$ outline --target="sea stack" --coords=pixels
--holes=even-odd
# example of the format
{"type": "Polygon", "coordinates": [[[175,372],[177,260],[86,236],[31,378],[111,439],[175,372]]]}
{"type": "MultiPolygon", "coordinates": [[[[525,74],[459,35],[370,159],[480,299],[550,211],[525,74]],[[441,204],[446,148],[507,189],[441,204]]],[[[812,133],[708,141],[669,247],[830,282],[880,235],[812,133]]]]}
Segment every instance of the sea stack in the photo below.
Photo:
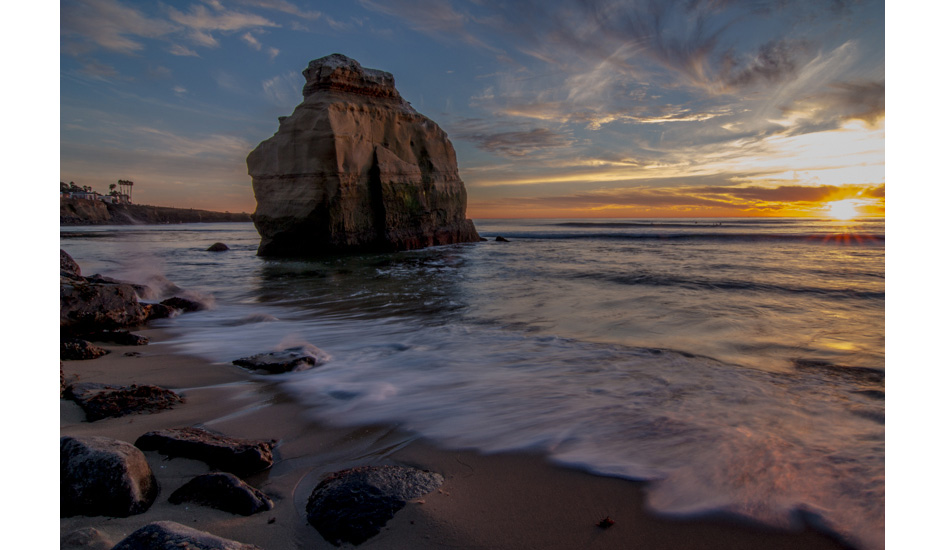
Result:
{"type": "Polygon", "coordinates": [[[259,256],[314,256],[348,252],[408,250],[430,246],[480,240],[472,222],[465,217],[467,194],[459,176],[455,151],[445,132],[436,123],[416,111],[398,94],[391,73],[362,67],[357,61],[337,53],[311,61],[305,71],[304,99],[289,117],[280,117],[277,134],[259,144],[246,159],[258,206],[252,218],[262,238],[258,251],[259,256]]]}

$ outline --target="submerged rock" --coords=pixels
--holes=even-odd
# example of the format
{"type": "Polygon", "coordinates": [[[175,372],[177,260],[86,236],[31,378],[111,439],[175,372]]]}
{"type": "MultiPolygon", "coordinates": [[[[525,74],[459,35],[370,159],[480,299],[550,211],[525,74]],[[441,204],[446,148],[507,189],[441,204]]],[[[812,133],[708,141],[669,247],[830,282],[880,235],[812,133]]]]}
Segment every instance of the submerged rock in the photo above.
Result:
{"type": "Polygon", "coordinates": [[[306,78],[303,101],[289,117],[281,117],[278,132],[255,148],[246,159],[258,207],[252,217],[262,239],[257,253],[262,256],[308,256],[343,252],[405,250],[437,245],[480,240],[472,222],[465,218],[467,195],[459,176],[455,151],[445,132],[438,125],[416,111],[397,93],[391,73],[361,67],[358,62],[338,53],[311,61],[303,73],[306,78]]]}
{"type": "Polygon", "coordinates": [[[182,397],[168,389],[152,385],[133,385],[126,387],[118,387],[95,383],[77,383],[69,386],[69,396],[84,410],[88,423],[111,417],[119,417],[136,413],[155,412],[170,408],[184,401],[182,397]]]}
{"type": "Polygon", "coordinates": [[[140,450],[129,443],[104,437],[61,437],[61,464],[60,481],[61,485],[60,512],[62,518],[76,515],[125,517],[145,512],[152,504],[158,494],[158,484],[144,455],[140,450]]]}
{"type": "Polygon", "coordinates": [[[186,427],[149,432],[136,439],[135,446],[146,451],[156,451],[165,455],[189,458],[203,461],[212,467],[242,476],[251,474],[268,468],[274,464],[273,449],[276,444],[276,440],[258,440],[235,438],[217,434],[196,427],[186,427]]]}
{"type": "Polygon", "coordinates": [[[157,521],[149,524],[135,531],[116,545],[112,550],[166,550],[177,549],[210,550],[260,550],[259,547],[224,538],[170,521],[157,521]]]}
{"type": "Polygon", "coordinates": [[[207,251],[217,252],[230,250],[228,246],[224,243],[216,242],[207,249],[207,251]]]}
{"type": "Polygon", "coordinates": [[[236,365],[255,370],[263,370],[270,373],[284,373],[284,372],[305,370],[324,363],[330,359],[329,355],[315,347],[307,345],[289,348],[284,350],[259,354],[235,360],[231,363],[236,365]]]}
{"type": "Polygon", "coordinates": [[[272,509],[274,504],[264,493],[244,482],[233,474],[222,472],[217,472],[197,476],[172,493],[168,501],[174,504],[180,504],[184,502],[191,502],[245,516],[272,509]]]}
{"type": "Polygon", "coordinates": [[[440,474],[402,466],[365,466],[339,471],[329,475],[313,490],[306,507],[307,519],[327,541],[337,546],[344,542],[359,544],[379,533],[381,529],[409,500],[420,497],[440,487],[445,480],[440,474]]]}
{"type": "Polygon", "coordinates": [[[162,301],[160,304],[170,308],[177,309],[186,312],[192,312],[201,311],[207,309],[206,305],[198,301],[182,297],[176,296],[162,301]]]}

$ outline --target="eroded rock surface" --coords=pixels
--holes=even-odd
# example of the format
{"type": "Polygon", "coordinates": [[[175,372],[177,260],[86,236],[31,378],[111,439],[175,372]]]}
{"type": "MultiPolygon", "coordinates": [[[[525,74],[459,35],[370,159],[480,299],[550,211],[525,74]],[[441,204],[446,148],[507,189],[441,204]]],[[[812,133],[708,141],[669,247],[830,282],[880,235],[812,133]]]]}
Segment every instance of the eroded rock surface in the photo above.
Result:
{"type": "Polygon", "coordinates": [[[398,94],[391,73],[361,67],[357,61],[337,53],[312,61],[303,73],[306,78],[303,101],[289,117],[281,117],[278,132],[255,148],[246,159],[258,207],[252,217],[262,239],[257,254],[264,256],[310,256],[341,252],[406,250],[450,243],[479,241],[473,222],[465,218],[467,195],[459,176],[455,151],[445,132],[431,120],[417,112],[398,94]]]}
{"type": "Polygon", "coordinates": [[[359,544],[379,533],[381,529],[408,501],[422,496],[437,489],[444,481],[443,475],[405,466],[365,466],[339,471],[331,474],[318,484],[310,496],[306,507],[307,519],[327,541],[337,546],[344,542],[359,544]]]}
{"type": "Polygon", "coordinates": [[[131,534],[116,545],[112,550],[164,550],[181,549],[204,550],[260,550],[259,547],[224,538],[170,521],[158,521],[144,526],[131,534]]]}
{"type": "Polygon", "coordinates": [[[329,360],[331,356],[311,345],[305,345],[288,348],[284,350],[259,354],[234,360],[232,364],[255,370],[261,370],[272,374],[304,370],[323,364],[329,360]]]}
{"type": "Polygon", "coordinates": [[[203,461],[212,467],[241,476],[248,475],[268,468],[274,463],[273,450],[276,440],[257,440],[237,438],[216,434],[196,427],[186,427],[161,430],[146,433],[137,439],[135,443],[136,447],[148,451],[153,450],[166,455],[189,458],[203,461]]]}
{"type": "Polygon", "coordinates": [[[125,387],[112,386],[98,383],[74,383],[69,387],[68,396],[76,402],[84,411],[88,422],[92,422],[111,417],[119,417],[131,414],[155,412],[173,407],[178,404],[183,402],[183,398],[171,390],[153,385],[133,385],[125,387]]]}
{"type": "Polygon", "coordinates": [[[61,486],[60,509],[61,518],[78,515],[124,517],[145,512],[152,504],[158,494],[158,484],[144,455],[140,450],[129,443],[104,437],[61,437],[61,465],[60,480],[61,486]]]}

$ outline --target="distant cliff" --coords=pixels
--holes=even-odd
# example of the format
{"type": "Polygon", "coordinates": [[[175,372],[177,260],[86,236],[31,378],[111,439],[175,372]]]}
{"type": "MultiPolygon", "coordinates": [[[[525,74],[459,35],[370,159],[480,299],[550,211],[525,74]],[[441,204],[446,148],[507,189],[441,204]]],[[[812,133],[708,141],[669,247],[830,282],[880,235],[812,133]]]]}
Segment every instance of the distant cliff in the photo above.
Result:
{"type": "Polygon", "coordinates": [[[96,200],[60,198],[60,226],[95,225],[122,225],[227,222],[251,222],[249,213],[234,213],[131,204],[109,204],[96,200]]]}

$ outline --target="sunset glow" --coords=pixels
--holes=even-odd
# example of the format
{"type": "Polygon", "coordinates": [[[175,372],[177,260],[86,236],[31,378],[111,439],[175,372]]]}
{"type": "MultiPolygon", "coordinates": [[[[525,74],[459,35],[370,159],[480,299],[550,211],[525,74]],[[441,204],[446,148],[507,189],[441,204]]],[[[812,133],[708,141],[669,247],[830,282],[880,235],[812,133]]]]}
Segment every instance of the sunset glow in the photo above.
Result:
{"type": "Polygon", "coordinates": [[[303,70],[311,60],[336,52],[352,57],[366,67],[391,72],[401,96],[446,131],[456,151],[460,175],[467,188],[470,217],[620,217],[851,216],[830,203],[855,199],[861,216],[884,216],[884,0],[844,5],[793,0],[764,10],[738,2],[555,1],[541,4],[453,1],[435,3],[408,0],[323,3],[318,10],[306,1],[266,2],[72,0],[61,4],[60,178],[103,192],[119,178],[135,180],[137,201],[147,204],[249,212],[256,207],[245,162],[248,152],[276,131],[278,117],[289,115],[302,100],[303,70]]]}
{"type": "Polygon", "coordinates": [[[827,208],[827,215],[833,218],[844,221],[853,219],[861,215],[858,208],[861,204],[861,201],[850,199],[846,200],[841,200],[828,203],[827,208]]]}

